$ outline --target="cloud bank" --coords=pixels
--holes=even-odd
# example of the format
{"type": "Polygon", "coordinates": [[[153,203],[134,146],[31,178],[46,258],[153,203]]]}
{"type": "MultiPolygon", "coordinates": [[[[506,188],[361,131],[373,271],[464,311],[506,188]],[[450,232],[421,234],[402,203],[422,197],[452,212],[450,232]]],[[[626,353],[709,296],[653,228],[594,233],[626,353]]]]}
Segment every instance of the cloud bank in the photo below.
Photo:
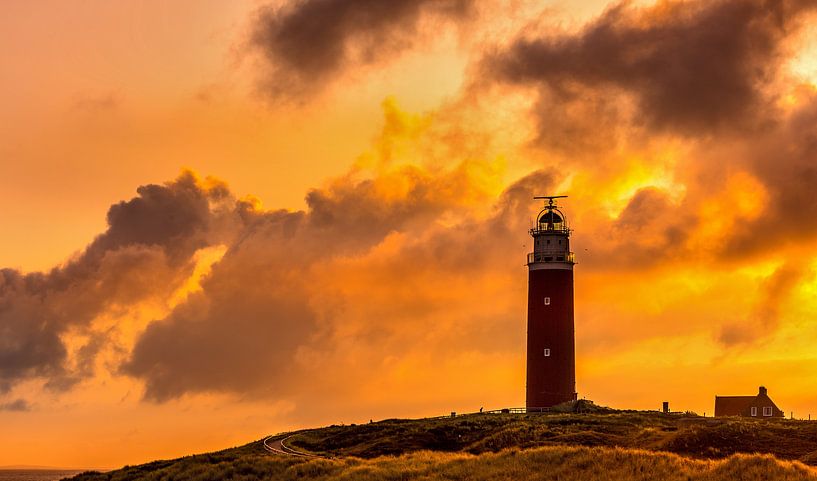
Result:
{"type": "MultiPolygon", "coordinates": [[[[634,110],[628,120],[654,131],[694,136],[709,136],[724,130],[761,127],[768,124],[776,109],[769,90],[774,89],[782,63],[790,56],[789,40],[817,5],[810,1],[719,0],[710,2],[663,2],[647,7],[634,7],[628,3],[618,3],[577,33],[552,33],[546,28],[541,34],[523,35],[506,48],[488,56],[483,63],[484,72],[501,81],[518,85],[530,85],[540,89],[540,135],[543,141],[560,142],[550,136],[554,124],[578,122],[573,128],[580,129],[590,113],[595,111],[604,119],[611,115],[623,115],[627,105],[620,105],[623,99],[632,100],[634,110]]],[[[575,135],[564,141],[575,142],[575,135]]]]}
{"type": "MultiPolygon", "coordinates": [[[[51,388],[66,388],[89,375],[106,335],[93,329],[93,320],[112,309],[167,295],[192,275],[197,251],[220,244],[227,250],[194,292],[166,316],[147,324],[116,371],[145,383],[145,399],[160,403],[197,393],[227,393],[243,399],[290,399],[305,407],[321,405],[329,392],[335,405],[406,403],[432,403],[431,396],[457,399],[508,381],[523,366],[526,244],[532,196],[568,188],[582,280],[583,357],[598,359],[642,349],[650,343],[705,335],[720,350],[771,340],[786,322],[774,302],[791,295],[812,273],[780,261],[786,248],[808,248],[817,238],[815,183],[817,93],[788,76],[784,68],[800,28],[812,13],[813,3],[724,0],[712,2],[664,2],[649,8],[618,4],[576,32],[557,32],[549,26],[528,30],[505,48],[497,48],[474,68],[477,100],[496,88],[535,93],[536,139],[519,149],[538,160],[527,172],[507,182],[497,159],[465,151],[461,126],[438,123],[493,111],[459,111],[472,97],[445,106],[415,124],[387,105],[385,127],[368,158],[306,195],[306,210],[265,209],[251,199],[239,199],[224,183],[200,180],[188,172],[169,184],[142,186],[134,199],[110,207],[107,230],[73,260],[45,274],[0,270],[0,388],[6,392],[25,380],[44,379],[51,388]],[[712,296],[700,294],[699,280],[683,284],[690,271],[717,277],[712,296]],[[730,273],[759,259],[777,264],[762,276],[730,273]],[[747,293],[765,292],[756,303],[727,297],[736,278],[747,293]],[[71,357],[65,339],[79,332],[96,336],[71,357]],[[428,393],[427,384],[436,377],[448,392],[428,393]],[[642,302],[636,308],[621,300],[635,291],[642,302]],[[745,312],[721,313],[729,305],[748,306],[745,312]]],[[[270,63],[269,92],[274,96],[317,92],[347,69],[374,64],[410,46],[426,20],[452,21],[470,14],[471,2],[389,2],[309,0],[260,11],[254,41],[270,63]]]]}
{"type": "MultiPolygon", "coordinates": [[[[108,311],[137,303],[153,296],[162,296],[188,276],[193,267],[192,256],[198,249],[211,243],[211,237],[217,224],[217,210],[213,209],[227,195],[222,185],[201,185],[190,173],[186,173],[167,185],[148,185],[138,188],[138,197],[112,205],[108,212],[108,229],[76,256],[61,266],[46,272],[24,273],[11,269],[0,269],[0,392],[7,392],[15,383],[32,377],[45,378],[49,387],[62,390],[91,374],[87,362],[71,367],[63,337],[71,333],[87,333],[96,317],[108,311]]],[[[90,356],[94,348],[94,341],[79,352],[90,356]]]]}
{"type": "Polygon", "coordinates": [[[470,16],[473,0],[397,0],[386,2],[374,0],[302,0],[282,5],[269,5],[259,9],[251,38],[251,46],[264,57],[268,69],[261,88],[264,93],[275,99],[302,97],[318,93],[350,69],[368,66],[385,61],[416,45],[423,36],[447,21],[457,22],[470,16]]]}

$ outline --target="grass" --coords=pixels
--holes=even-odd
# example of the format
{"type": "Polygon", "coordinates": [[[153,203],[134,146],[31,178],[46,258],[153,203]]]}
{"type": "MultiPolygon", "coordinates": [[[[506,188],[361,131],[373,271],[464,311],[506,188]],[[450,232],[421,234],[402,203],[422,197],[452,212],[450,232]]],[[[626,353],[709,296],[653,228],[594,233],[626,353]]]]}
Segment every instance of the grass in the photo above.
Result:
{"type": "Polygon", "coordinates": [[[479,414],[449,418],[422,420],[390,420],[355,426],[334,426],[308,431],[292,439],[290,445],[304,450],[335,456],[353,456],[367,458],[425,450],[452,452],[462,451],[474,454],[498,451],[509,448],[527,448],[558,445],[575,445],[593,447],[617,447],[676,453],[700,459],[720,459],[738,453],[764,453],[788,460],[797,460],[817,465],[817,422],[782,420],[758,420],[735,418],[711,418],[643,412],[615,412],[604,414],[479,414]]]}
{"type": "Polygon", "coordinates": [[[449,418],[410,420],[388,420],[364,425],[334,426],[306,431],[292,438],[289,444],[300,449],[329,455],[333,459],[306,459],[269,455],[260,441],[218,452],[144,464],[106,473],[84,473],[75,477],[74,481],[119,481],[230,480],[241,481],[306,479],[323,480],[389,480],[532,479],[569,481],[582,479],[611,480],[636,480],[647,479],[690,480],[731,479],[747,481],[764,479],[817,480],[817,470],[806,464],[817,465],[817,422],[782,420],[716,419],[643,412],[611,412],[583,414],[559,413],[525,415],[513,414],[479,414],[449,418]]]}
{"type": "Polygon", "coordinates": [[[801,480],[817,481],[817,471],[798,462],[782,461],[768,455],[736,455],[720,460],[696,460],[672,454],[619,448],[550,446],[525,450],[514,449],[480,455],[421,451],[395,457],[389,456],[370,459],[348,458],[307,460],[274,456],[226,457],[195,461],[188,459],[147,469],[131,468],[111,473],[87,473],[73,478],[78,481],[105,481],[112,480],[159,481],[189,480],[200,481],[232,480],[239,481],[282,480],[373,480],[425,480],[551,480],[555,481],[604,480],[672,480],[685,481],[726,480],[757,481],[770,479],[790,481],[801,480]]]}

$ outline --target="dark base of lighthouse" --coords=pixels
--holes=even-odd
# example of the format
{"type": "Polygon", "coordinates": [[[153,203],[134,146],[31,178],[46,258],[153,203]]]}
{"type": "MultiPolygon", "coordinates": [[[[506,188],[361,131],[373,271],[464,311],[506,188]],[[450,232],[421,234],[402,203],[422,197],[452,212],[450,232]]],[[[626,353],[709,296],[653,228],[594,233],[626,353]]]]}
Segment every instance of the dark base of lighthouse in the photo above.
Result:
{"type": "Polygon", "coordinates": [[[573,271],[569,269],[542,269],[529,271],[526,404],[527,408],[545,408],[576,400],[575,377],[574,310],[573,305],[573,271]]]}
{"type": "Polygon", "coordinates": [[[528,400],[526,403],[526,408],[527,412],[547,412],[551,407],[577,400],[577,393],[573,393],[569,395],[555,394],[557,395],[543,395],[537,400],[532,403],[528,400]]]}

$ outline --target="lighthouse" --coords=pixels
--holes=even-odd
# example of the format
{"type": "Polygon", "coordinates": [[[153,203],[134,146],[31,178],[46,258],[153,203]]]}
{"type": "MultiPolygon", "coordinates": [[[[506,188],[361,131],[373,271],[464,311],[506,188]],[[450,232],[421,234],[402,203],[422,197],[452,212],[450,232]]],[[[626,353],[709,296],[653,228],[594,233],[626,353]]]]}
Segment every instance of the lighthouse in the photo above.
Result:
{"type": "Polygon", "coordinates": [[[533,238],[533,250],[527,257],[528,276],[527,363],[526,392],[526,407],[528,411],[535,411],[539,408],[547,408],[564,402],[576,400],[573,281],[574,256],[570,249],[570,230],[565,216],[556,204],[556,200],[567,196],[545,196],[533,198],[544,200],[545,204],[529,233],[533,238]]]}

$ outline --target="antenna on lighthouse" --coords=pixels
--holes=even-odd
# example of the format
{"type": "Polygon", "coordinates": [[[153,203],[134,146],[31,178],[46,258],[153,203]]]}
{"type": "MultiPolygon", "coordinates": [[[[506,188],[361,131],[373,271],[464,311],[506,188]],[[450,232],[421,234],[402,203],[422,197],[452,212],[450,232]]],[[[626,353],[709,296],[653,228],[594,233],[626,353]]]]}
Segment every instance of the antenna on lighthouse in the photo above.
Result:
{"type": "Polygon", "coordinates": [[[534,196],[535,201],[536,200],[547,200],[548,202],[546,206],[546,207],[551,209],[555,207],[554,200],[555,199],[563,198],[567,198],[569,196],[563,195],[558,195],[556,196],[534,196]]]}

